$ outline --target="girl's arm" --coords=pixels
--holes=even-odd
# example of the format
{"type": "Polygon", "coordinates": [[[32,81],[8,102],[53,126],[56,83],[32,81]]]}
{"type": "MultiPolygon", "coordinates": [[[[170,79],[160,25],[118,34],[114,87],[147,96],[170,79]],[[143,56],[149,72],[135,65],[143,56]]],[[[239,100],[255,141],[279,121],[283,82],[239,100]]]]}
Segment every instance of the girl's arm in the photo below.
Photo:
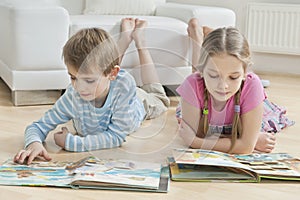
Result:
{"type": "MultiPolygon", "coordinates": [[[[189,104],[183,100],[182,103],[182,119],[180,130],[179,130],[181,135],[187,144],[193,148],[209,149],[224,152],[228,152],[231,146],[231,138],[222,138],[214,136],[202,138],[196,137],[196,131],[203,131],[199,129],[200,114],[201,110],[194,107],[189,104]]],[[[231,153],[237,153],[241,154],[248,153],[252,153],[254,149],[257,140],[262,118],[263,111],[263,107],[262,103],[254,109],[242,115],[241,117],[243,129],[242,137],[236,140],[235,146],[233,148],[231,153]]],[[[217,135],[216,133],[212,135],[217,135]]]]}

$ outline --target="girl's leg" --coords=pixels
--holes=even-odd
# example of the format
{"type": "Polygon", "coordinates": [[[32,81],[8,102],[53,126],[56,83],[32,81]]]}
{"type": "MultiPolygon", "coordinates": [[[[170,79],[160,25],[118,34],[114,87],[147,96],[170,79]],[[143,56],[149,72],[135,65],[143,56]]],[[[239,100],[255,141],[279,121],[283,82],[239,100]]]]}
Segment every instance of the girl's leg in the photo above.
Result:
{"type": "Polygon", "coordinates": [[[160,83],[157,72],[150,53],[146,47],[145,34],[145,29],[147,26],[147,21],[138,19],[135,19],[135,28],[132,33],[132,37],[135,42],[136,48],[137,48],[140,61],[140,65],[141,77],[143,84],[144,85],[154,83],[160,83]]]}
{"type": "Polygon", "coordinates": [[[189,36],[192,43],[192,72],[194,72],[196,71],[196,67],[199,63],[200,53],[201,46],[203,42],[204,35],[203,33],[203,29],[199,24],[198,19],[194,18],[193,18],[189,20],[187,31],[189,36]]]}
{"type": "Polygon", "coordinates": [[[197,18],[193,18],[189,20],[187,31],[192,43],[192,72],[194,72],[196,71],[196,67],[198,64],[200,56],[200,51],[203,41],[204,37],[206,37],[213,29],[210,28],[205,26],[201,27],[197,18]]]}
{"type": "Polygon", "coordinates": [[[135,19],[133,18],[123,18],[121,21],[121,32],[120,37],[117,43],[118,47],[119,47],[120,55],[120,60],[121,62],[124,55],[124,54],[132,41],[132,33],[135,27],[135,19]]]}

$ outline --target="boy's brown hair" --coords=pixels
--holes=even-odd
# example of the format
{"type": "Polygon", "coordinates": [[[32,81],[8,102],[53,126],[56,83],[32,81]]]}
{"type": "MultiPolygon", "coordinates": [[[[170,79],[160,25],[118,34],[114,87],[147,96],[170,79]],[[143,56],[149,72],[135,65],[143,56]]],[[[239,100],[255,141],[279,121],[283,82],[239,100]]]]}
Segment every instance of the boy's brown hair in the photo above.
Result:
{"type": "Polygon", "coordinates": [[[73,67],[79,71],[85,73],[102,72],[105,76],[109,74],[114,67],[119,64],[119,53],[116,44],[111,36],[105,30],[98,28],[88,28],[80,30],[69,39],[66,43],[63,48],[63,56],[65,64],[69,65],[73,67]]]}

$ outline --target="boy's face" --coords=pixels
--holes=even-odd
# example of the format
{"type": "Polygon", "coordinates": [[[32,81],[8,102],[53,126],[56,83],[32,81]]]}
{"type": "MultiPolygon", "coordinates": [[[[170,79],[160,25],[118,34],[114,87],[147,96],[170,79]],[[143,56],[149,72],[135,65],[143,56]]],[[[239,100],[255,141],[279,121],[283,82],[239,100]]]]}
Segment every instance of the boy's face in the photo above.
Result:
{"type": "Polygon", "coordinates": [[[102,74],[96,73],[82,73],[77,71],[74,67],[67,65],[69,75],[70,75],[72,85],[79,94],[81,98],[87,101],[99,100],[103,100],[104,101],[108,94],[110,82],[109,77],[102,74]]]}

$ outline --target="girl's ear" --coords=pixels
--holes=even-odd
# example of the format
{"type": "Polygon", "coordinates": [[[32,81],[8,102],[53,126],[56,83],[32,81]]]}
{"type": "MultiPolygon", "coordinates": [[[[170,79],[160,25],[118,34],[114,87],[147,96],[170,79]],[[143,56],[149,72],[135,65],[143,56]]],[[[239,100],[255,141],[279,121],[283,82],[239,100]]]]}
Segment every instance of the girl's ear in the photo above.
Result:
{"type": "Polygon", "coordinates": [[[114,67],[111,71],[109,75],[109,79],[111,80],[115,80],[117,76],[119,71],[120,71],[120,66],[117,65],[115,66],[114,67]]]}

